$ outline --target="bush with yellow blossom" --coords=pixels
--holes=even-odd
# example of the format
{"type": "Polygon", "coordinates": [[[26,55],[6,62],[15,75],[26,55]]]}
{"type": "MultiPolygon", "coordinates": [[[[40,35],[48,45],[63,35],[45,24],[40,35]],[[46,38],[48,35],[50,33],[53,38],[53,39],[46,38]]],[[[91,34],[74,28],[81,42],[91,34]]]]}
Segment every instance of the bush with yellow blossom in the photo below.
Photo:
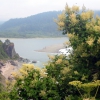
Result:
{"type": "Polygon", "coordinates": [[[45,67],[46,68],[41,69],[32,65],[27,65],[29,64],[23,65],[23,66],[19,71],[18,73],[12,73],[13,76],[16,81],[12,89],[11,87],[9,98],[10,96],[10,100],[100,100],[100,90],[99,88],[100,84],[98,84],[98,83],[100,79],[100,17],[96,16],[95,18],[93,12],[94,11],[88,10],[83,6],[81,11],[78,6],[73,6],[72,8],[67,5],[66,4],[65,10],[61,13],[63,14],[59,15],[57,20],[56,21],[59,30],[63,31],[63,34],[67,34],[70,43],[66,43],[69,44],[73,49],[73,53],[67,59],[67,57],[63,55],[49,56],[50,59],[45,67]],[[87,94],[84,96],[82,95],[87,94]]]}
{"type": "Polygon", "coordinates": [[[53,100],[59,100],[60,97],[57,91],[56,92],[56,87],[55,83],[57,83],[51,78],[47,75],[46,70],[47,69],[43,68],[36,67],[30,64],[24,64],[19,71],[15,74],[13,72],[14,78],[16,81],[14,85],[12,85],[13,87],[13,89],[11,89],[9,94],[10,100],[20,100],[18,99],[23,100],[48,100],[46,99],[50,100],[52,99],[53,100]]]}
{"type": "MultiPolygon", "coordinates": [[[[73,72],[72,77],[73,77],[73,81],[81,81],[83,83],[88,85],[88,83],[98,80],[100,80],[100,17],[98,16],[94,16],[94,12],[90,10],[87,10],[83,5],[82,10],[81,9],[80,11],[78,6],[73,6],[72,8],[67,5],[66,5],[65,9],[61,15],[59,16],[64,16],[65,14],[64,20],[61,20],[58,16],[58,20],[56,20],[56,22],[58,25],[58,30],[59,28],[62,32],[63,30],[63,34],[67,34],[68,38],[69,36],[70,45],[73,49],[73,53],[70,58],[70,64],[73,65],[73,69],[72,67],[73,72]],[[59,23],[61,23],[62,21],[63,25],[59,23]],[[77,71],[77,75],[76,73],[77,71]]],[[[100,99],[99,93],[100,95],[100,90],[98,90],[98,92],[95,98],[95,99],[98,98],[100,99]]],[[[96,93],[92,89],[90,94],[91,96],[96,93]]],[[[75,96],[75,94],[72,95],[75,96]]]]}

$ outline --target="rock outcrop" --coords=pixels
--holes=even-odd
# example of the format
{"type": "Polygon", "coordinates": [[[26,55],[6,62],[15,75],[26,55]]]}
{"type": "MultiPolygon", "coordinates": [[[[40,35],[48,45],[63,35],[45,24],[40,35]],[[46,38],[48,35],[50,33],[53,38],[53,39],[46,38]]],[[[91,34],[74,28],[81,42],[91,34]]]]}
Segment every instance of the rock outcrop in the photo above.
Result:
{"type": "Polygon", "coordinates": [[[4,50],[10,58],[19,58],[19,55],[15,52],[14,43],[10,42],[11,41],[7,39],[7,41],[6,39],[3,45],[4,50]]]}
{"type": "Polygon", "coordinates": [[[29,63],[31,61],[29,59],[25,58],[19,57],[18,61],[20,62],[29,63]]]}
{"type": "Polygon", "coordinates": [[[17,66],[18,66],[18,62],[17,64],[16,62],[12,60],[8,61],[12,64],[10,65],[17,66]]]}

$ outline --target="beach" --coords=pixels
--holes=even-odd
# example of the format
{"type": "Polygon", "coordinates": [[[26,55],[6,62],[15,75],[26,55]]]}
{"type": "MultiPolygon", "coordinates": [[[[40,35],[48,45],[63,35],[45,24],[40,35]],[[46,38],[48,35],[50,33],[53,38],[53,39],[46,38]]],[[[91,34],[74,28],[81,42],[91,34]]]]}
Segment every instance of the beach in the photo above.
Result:
{"type": "Polygon", "coordinates": [[[9,76],[10,77],[12,72],[14,72],[18,71],[18,70],[21,65],[22,64],[17,61],[14,61],[19,65],[17,66],[12,65],[9,61],[7,61],[4,66],[2,66],[0,70],[3,71],[1,73],[7,80],[9,76]]]}
{"type": "Polygon", "coordinates": [[[36,50],[34,51],[43,52],[56,53],[58,53],[60,49],[62,49],[66,47],[62,44],[55,44],[53,45],[47,46],[39,50],[36,50]]]}

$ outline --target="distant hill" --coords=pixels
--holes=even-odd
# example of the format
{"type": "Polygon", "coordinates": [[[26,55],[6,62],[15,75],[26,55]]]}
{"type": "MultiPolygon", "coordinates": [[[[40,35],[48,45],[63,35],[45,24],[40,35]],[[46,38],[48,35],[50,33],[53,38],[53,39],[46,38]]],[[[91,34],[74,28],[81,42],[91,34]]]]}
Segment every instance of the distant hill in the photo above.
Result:
{"type": "MultiPolygon", "coordinates": [[[[61,32],[58,31],[56,23],[55,24],[54,19],[57,19],[57,16],[62,12],[60,11],[51,11],[47,12],[41,13],[34,15],[24,18],[21,18],[11,19],[0,25],[0,37],[10,37],[14,38],[12,37],[19,38],[28,38],[32,37],[30,38],[35,37],[57,37],[61,36],[59,37],[63,36],[61,32]]],[[[99,15],[100,17],[100,11],[98,10],[99,11],[94,11],[95,13],[95,15],[99,15]]]]}
{"type": "Polygon", "coordinates": [[[49,11],[51,12],[46,12],[30,16],[25,18],[21,18],[11,19],[7,21],[0,26],[0,37],[23,37],[21,38],[30,37],[53,37],[62,36],[61,32],[58,31],[56,23],[55,24],[54,19],[57,19],[57,16],[62,12],[60,11],[49,11]]]}

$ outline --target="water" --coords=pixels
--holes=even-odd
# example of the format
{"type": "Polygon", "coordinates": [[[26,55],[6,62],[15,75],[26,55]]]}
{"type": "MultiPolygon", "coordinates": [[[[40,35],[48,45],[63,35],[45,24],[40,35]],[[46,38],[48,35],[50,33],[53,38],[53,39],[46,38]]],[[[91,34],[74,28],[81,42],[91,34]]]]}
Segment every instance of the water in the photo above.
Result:
{"type": "MultiPolygon", "coordinates": [[[[38,52],[34,50],[39,50],[47,46],[54,45],[55,44],[59,44],[63,43],[68,40],[67,36],[66,38],[39,38],[25,39],[16,39],[10,38],[9,40],[14,43],[15,49],[15,50],[21,57],[29,59],[31,61],[36,60],[34,61],[42,62],[43,62],[43,63],[48,61],[49,60],[48,55],[49,54],[51,53],[42,52],[38,52]]],[[[5,38],[1,38],[0,40],[2,40],[3,42],[7,39],[5,38]]]]}

